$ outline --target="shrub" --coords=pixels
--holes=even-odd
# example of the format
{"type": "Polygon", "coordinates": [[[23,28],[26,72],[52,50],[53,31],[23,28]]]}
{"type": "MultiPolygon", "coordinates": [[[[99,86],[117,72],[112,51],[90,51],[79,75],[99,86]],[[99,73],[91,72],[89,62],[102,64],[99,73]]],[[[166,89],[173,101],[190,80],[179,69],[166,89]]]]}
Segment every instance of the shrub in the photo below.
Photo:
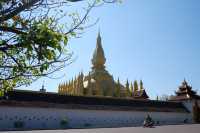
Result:
{"type": "Polygon", "coordinates": [[[85,122],[84,127],[90,127],[92,125],[88,123],[86,123],[85,122]]]}
{"type": "Polygon", "coordinates": [[[23,128],[24,126],[24,122],[22,121],[15,121],[14,123],[14,127],[17,128],[23,128]]]}
{"type": "Polygon", "coordinates": [[[67,118],[63,118],[60,122],[60,125],[63,127],[67,126],[68,124],[69,123],[67,118]]]}

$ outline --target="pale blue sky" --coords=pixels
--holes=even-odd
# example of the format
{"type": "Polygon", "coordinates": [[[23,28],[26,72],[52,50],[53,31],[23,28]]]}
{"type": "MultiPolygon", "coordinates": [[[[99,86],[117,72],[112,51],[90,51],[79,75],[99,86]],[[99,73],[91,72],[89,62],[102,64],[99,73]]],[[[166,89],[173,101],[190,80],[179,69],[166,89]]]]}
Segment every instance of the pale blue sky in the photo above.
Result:
{"type": "Polygon", "coordinates": [[[23,86],[19,88],[25,89],[40,90],[43,80],[45,80],[45,88],[49,91],[57,91],[58,84],[67,80],[78,74],[82,70],[86,75],[91,67],[91,59],[93,51],[95,47],[97,34],[100,26],[103,46],[107,60],[106,65],[109,72],[117,79],[119,77],[124,83],[127,78],[132,81],[142,79],[147,92],[151,98],[155,98],[156,95],[169,94],[174,94],[174,92],[185,77],[195,90],[198,89],[200,93],[200,32],[200,0],[124,0],[122,4],[111,4],[96,8],[90,14],[92,21],[99,17],[100,19],[98,24],[86,30],[82,37],[82,38],[70,40],[69,44],[71,49],[74,53],[74,57],[78,57],[75,62],[61,71],[55,73],[53,76],[57,77],[60,75],[66,74],[63,78],[55,79],[42,78],[28,87],[23,86]]]}

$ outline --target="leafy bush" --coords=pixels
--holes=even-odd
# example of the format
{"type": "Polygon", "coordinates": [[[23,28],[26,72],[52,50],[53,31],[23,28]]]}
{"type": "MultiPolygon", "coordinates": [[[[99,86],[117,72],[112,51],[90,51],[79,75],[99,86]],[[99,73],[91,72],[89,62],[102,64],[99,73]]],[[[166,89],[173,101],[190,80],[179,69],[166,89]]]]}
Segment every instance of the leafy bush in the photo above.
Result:
{"type": "Polygon", "coordinates": [[[24,122],[22,121],[18,121],[14,122],[14,127],[17,128],[23,128],[24,126],[24,122]]]}
{"type": "Polygon", "coordinates": [[[84,127],[90,127],[92,125],[88,123],[86,123],[85,122],[84,127]]]}
{"type": "Polygon", "coordinates": [[[69,123],[67,118],[63,118],[60,122],[60,125],[63,127],[67,126],[69,123]]]}

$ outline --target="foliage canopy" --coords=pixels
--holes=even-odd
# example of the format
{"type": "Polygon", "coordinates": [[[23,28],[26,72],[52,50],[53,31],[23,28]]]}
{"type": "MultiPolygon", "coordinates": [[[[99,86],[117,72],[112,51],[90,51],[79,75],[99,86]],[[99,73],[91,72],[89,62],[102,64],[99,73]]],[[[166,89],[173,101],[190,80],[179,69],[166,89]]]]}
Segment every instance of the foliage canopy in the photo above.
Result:
{"type": "Polygon", "coordinates": [[[92,8],[99,6],[105,3],[113,3],[117,1],[115,0],[46,0],[0,0],[0,87],[2,90],[6,90],[26,84],[29,84],[42,76],[47,76],[52,73],[59,70],[72,62],[72,54],[66,47],[70,38],[75,37],[82,33],[82,30],[88,27],[88,15],[92,8]],[[77,8],[82,11],[80,13],[74,12],[71,8],[72,5],[79,4],[85,5],[83,9],[79,7],[77,8]],[[61,23],[63,19],[68,21],[64,23],[61,23]],[[68,11],[64,9],[70,9],[68,11]]]}

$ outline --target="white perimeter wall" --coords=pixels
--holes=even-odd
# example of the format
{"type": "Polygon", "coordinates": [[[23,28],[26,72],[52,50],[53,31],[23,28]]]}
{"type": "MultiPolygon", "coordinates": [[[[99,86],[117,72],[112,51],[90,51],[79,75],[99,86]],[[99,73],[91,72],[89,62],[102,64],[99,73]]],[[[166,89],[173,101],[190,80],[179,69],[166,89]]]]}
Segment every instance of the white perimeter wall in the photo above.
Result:
{"type": "Polygon", "coordinates": [[[188,122],[192,122],[192,118],[191,114],[187,113],[180,113],[158,112],[147,112],[125,111],[117,111],[89,110],[67,109],[44,108],[34,108],[14,107],[0,107],[0,130],[15,129],[14,122],[20,121],[24,123],[23,129],[45,129],[68,128],[82,128],[105,127],[110,127],[133,126],[142,126],[143,121],[147,114],[151,116],[155,122],[159,121],[159,125],[170,124],[182,124],[185,119],[188,119],[188,122]],[[60,124],[63,119],[68,119],[68,125],[64,127],[60,124]]]}

